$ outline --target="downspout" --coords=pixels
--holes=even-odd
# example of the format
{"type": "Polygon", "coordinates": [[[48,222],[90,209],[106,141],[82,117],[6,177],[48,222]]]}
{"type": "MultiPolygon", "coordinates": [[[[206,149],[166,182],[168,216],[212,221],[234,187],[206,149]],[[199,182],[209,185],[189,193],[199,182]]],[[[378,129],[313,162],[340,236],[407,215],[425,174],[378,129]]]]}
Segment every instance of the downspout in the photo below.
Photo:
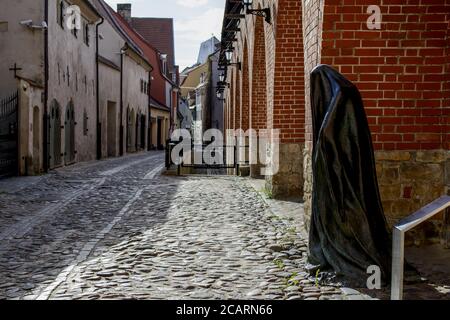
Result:
{"type": "MultiPolygon", "coordinates": [[[[49,61],[48,46],[49,43],[48,38],[48,28],[44,30],[44,78],[45,76],[44,83],[44,103],[43,126],[43,168],[45,173],[47,173],[49,169],[49,149],[48,142],[49,144],[48,133],[48,94],[49,72],[49,64],[48,59],[49,61]]],[[[49,11],[49,7],[48,0],[45,0],[45,9],[44,7],[45,15],[45,20],[48,24],[49,11]]]]}
{"type": "Polygon", "coordinates": [[[119,155],[122,156],[124,155],[124,135],[123,114],[124,105],[123,96],[123,77],[124,59],[124,55],[128,47],[127,43],[126,42],[124,46],[121,50],[120,57],[121,57],[120,78],[120,130],[119,128],[120,138],[119,155]]]}
{"type": "Polygon", "coordinates": [[[148,99],[148,135],[147,139],[148,139],[147,147],[147,151],[151,151],[152,135],[152,125],[151,114],[152,116],[151,109],[151,93],[152,81],[152,77],[151,72],[153,72],[153,67],[151,71],[149,74],[149,78],[148,99]]]}
{"type": "Polygon", "coordinates": [[[100,160],[102,157],[102,125],[100,119],[100,104],[99,81],[99,27],[104,23],[104,19],[102,16],[100,19],[100,24],[99,22],[96,26],[96,93],[97,91],[96,100],[96,107],[97,129],[97,160],[100,160]]]}

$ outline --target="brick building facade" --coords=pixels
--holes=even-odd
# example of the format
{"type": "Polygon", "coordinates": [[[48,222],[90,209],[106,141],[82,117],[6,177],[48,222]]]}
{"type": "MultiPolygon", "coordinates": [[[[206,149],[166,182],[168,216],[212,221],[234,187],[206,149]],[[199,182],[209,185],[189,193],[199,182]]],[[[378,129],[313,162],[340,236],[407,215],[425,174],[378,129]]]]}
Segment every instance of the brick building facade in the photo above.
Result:
{"type": "Polygon", "coordinates": [[[305,200],[305,211],[308,218],[312,184],[311,169],[312,131],[310,104],[309,75],[312,69],[319,64],[329,64],[355,83],[361,92],[371,128],[375,150],[380,189],[388,221],[392,223],[448,191],[450,184],[450,47],[449,42],[450,2],[446,0],[427,1],[343,0],[254,0],[253,8],[270,8],[273,23],[266,23],[262,17],[246,14],[242,5],[227,0],[224,22],[223,51],[234,48],[234,62],[241,62],[241,69],[230,65],[226,69],[231,88],[228,92],[225,114],[229,128],[249,127],[256,129],[273,128],[280,129],[280,169],[278,174],[266,178],[268,188],[276,196],[303,196],[305,200]],[[368,7],[377,5],[381,10],[381,29],[370,29],[367,22],[373,13],[368,7]],[[245,115],[247,94],[249,99],[248,120],[245,115]],[[230,26],[234,27],[235,33],[230,36],[230,26]],[[229,121],[232,115],[240,121],[229,121]]]}

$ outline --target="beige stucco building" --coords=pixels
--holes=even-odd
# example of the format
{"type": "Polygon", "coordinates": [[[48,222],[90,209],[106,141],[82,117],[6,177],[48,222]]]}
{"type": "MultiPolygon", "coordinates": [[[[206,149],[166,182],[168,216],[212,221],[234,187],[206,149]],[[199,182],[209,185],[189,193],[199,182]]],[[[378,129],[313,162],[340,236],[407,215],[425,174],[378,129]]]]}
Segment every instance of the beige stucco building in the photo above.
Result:
{"type": "Polygon", "coordinates": [[[201,144],[203,140],[203,133],[207,127],[207,123],[209,108],[208,109],[209,101],[209,85],[210,87],[209,76],[210,72],[209,67],[209,63],[205,61],[205,63],[198,65],[184,71],[182,75],[183,79],[181,86],[181,98],[186,101],[188,106],[192,113],[192,122],[191,133],[193,141],[201,144]]]}
{"type": "Polygon", "coordinates": [[[121,18],[104,1],[96,0],[94,4],[105,20],[99,28],[99,51],[100,105],[100,110],[102,146],[102,157],[112,157],[147,149],[149,141],[149,93],[150,73],[153,69],[141,50],[130,37],[129,30],[123,28],[121,18]]]}

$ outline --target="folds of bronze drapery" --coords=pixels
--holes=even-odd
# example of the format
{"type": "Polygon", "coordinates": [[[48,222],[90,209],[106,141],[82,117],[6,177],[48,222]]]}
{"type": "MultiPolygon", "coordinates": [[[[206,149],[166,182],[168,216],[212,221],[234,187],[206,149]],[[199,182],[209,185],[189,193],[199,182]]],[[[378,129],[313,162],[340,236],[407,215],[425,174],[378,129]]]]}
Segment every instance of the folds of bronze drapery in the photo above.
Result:
{"type": "Polygon", "coordinates": [[[389,277],[391,256],[390,239],[379,193],[371,135],[361,96],[357,88],[341,74],[329,66],[321,65],[314,69],[311,75],[311,97],[313,128],[313,181],[312,214],[310,232],[310,244],[309,261],[314,269],[335,274],[340,281],[365,287],[368,276],[367,271],[369,266],[377,265],[380,269],[382,280],[386,281],[389,277]]]}

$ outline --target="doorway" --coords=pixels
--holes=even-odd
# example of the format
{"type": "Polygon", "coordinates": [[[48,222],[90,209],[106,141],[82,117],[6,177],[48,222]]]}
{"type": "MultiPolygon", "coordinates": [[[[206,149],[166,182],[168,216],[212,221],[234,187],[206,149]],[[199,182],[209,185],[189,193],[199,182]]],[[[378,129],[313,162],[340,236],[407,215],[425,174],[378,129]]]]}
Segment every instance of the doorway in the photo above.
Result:
{"type": "Polygon", "coordinates": [[[75,122],[74,105],[72,101],[68,105],[66,110],[65,125],[65,164],[68,165],[75,163],[75,122]]]}
{"type": "Polygon", "coordinates": [[[61,166],[62,162],[61,145],[61,121],[60,106],[58,102],[54,100],[51,105],[49,119],[48,123],[49,131],[48,129],[49,135],[49,152],[48,156],[49,162],[49,168],[53,169],[59,166],[61,166]]]}
{"type": "Polygon", "coordinates": [[[157,148],[158,150],[162,150],[163,149],[162,140],[162,128],[163,120],[159,118],[157,121],[157,148]]]}
{"type": "Polygon", "coordinates": [[[41,163],[41,133],[40,116],[40,112],[39,107],[35,106],[33,109],[33,174],[38,174],[40,173],[41,163]]]}
{"type": "Polygon", "coordinates": [[[116,142],[117,134],[116,108],[116,103],[114,102],[108,101],[107,106],[107,156],[110,157],[115,157],[117,152],[116,148],[117,144],[116,142]]]}

